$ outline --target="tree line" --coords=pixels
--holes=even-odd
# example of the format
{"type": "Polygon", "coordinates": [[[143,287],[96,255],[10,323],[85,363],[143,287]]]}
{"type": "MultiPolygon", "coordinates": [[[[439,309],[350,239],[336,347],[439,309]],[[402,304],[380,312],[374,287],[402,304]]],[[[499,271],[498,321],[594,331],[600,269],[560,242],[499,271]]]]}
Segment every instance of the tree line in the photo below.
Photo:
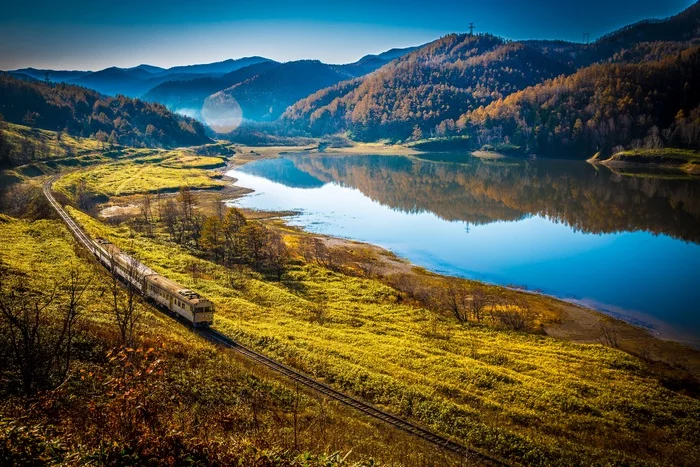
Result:
{"type": "Polygon", "coordinates": [[[316,135],[346,130],[355,140],[373,140],[387,138],[394,140],[418,139],[431,136],[442,122],[454,121],[462,114],[519,90],[572,70],[566,65],[546,57],[537,50],[518,43],[511,43],[492,35],[451,34],[429,44],[387,65],[365,77],[344,82],[316,93],[290,107],[283,116],[284,123],[292,127],[303,128],[316,135]]]}
{"type": "Polygon", "coordinates": [[[108,97],[86,88],[62,83],[55,84],[17,79],[7,74],[0,74],[0,111],[9,122],[56,131],[62,131],[79,137],[95,137],[106,142],[110,139],[115,144],[138,147],[171,147],[203,144],[211,141],[206,135],[204,126],[196,120],[173,113],[161,104],[147,102],[122,96],[108,97]]]}
{"type": "Polygon", "coordinates": [[[142,199],[138,224],[147,234],[152,235],[159,222],[172,241],[187,247],[228,268],[234,268],[238,266],[248,266],[258,271],[274,275],[280,281],[287,270],[290,257],[289,250],[279,232],[267,227],[259,221],[249,220],[235,207],[226,207],[221,200],[217,200],[217,209],[214,215],[207,216],[197,209],[198,194],[188,186],[182,186],[175,197],[166,198],[160,194],[153,195],[149,193],[144,194],[142,199]]]}
{"type": "Polygon", "coordinates": [[[520,146],[524,152],[569,157],[590,156],[597,152],[608,154],[629,148],[661,148],[667,146],[696,149],[700,148],[700,91],[694,84],[700,75],[700,47],[695,47],[657,62],[632,64],[601,64],[583,69],[571,76],[557,78],[519,92],[463,115],[458,119],[452,133],[472,135],[478,145],[505,141],[520,146]]]}

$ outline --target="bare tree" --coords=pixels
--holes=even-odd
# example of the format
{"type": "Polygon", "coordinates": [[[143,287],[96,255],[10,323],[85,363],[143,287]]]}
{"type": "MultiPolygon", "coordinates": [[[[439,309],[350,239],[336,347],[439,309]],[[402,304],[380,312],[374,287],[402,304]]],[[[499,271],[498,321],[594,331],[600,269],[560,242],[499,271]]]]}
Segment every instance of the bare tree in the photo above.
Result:
{"type": "Polygon", "coordinates": [[[150,193],[145,192],[143,196],[141,205],[140,209],[144,224],[146,227],[146,231],[147,235],[152,236],[153,234],[153,224],[152,205],[152,201],[150,193]]]}
{"type": "Polygon", "coordinates": [[[164,204],[161,215],[163,221],[170,236],[171,240],[181,244],[183,234],[179,220],[179,214],[177,206],[173,200],[167,200],[164,204]]]}
{"type": "Polygon", "coordinates": [[[33,395],[39,390],[52,388],[62,383],[66,378],[70,369],[76,322],[83,311],[85,293],[90,284],[90,279],[76,267],[72,267],[69,271],[66,279],[54,283],[52,287],[39,290],[32,290],[26,286],[27,279],[25,275],[8,272],[4,267],[0,273],[0,330],[9,350],[10,368],[5,368],[11,380],[16,378],[21,392],[26,395],[33,395]],[[65,297],[65,304],[60,301],[65,297]]]}
{"type": "Polygon", "coordinates": [[[452,281],[448,286],[437,294],[436,299],[438,306],[452,314],[460,323],[464,323],[468,321],[472,298],[469,294],[467,289],[454,281],[452,281]]]}
{"type": "Polygon", "coordinates": [[[316,262],[318,265],[337,272],[340,268],[340,265],[338,259],[331,249],[327,247],[324,241],[319,238],[312,238],[304,243],[302,247],[302,254],[307,262],[316,262]]]}
{"type": "Polygon", "coordinates": [[[119,255],[111,254],[110,259],[110,268],[112,275],[112,280],[110,286],[112,297],[112,310],[120,335],[120,343],[125,346],[133,344],[135,326],[142,314],[142,306],[139,295],[141,290],[139,284],[143,284],[143,274],[139,266],[140,264],[135,258],[125,255],[119,255]],[[123,281],[124,291],[120,286],[120,276],[123,281]]]}
{"type": "Polygon", "coordinates": [[[485,315],[486,309],[492,305],[493,301],[492,297],[479,287],[476,287],[471,290],[471,299],[469,305],[471,315],[472,319],[478,322],[481,322],[485,315]]]}
{"type": "Polygon", "coordinates": [[[619,348],[619,334],[617,328],[613,325],[609,323],[605,322],[600,324],[600,340],[602,344],[614,348],[619,348]]]}

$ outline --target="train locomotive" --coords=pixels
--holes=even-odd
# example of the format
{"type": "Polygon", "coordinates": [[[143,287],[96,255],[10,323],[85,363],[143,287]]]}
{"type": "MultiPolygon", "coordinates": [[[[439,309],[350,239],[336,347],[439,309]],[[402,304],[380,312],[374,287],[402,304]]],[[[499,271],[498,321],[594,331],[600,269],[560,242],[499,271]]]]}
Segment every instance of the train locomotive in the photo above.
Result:
{"type": "Polygon", "coordinates": [[[212,303],[198,294],[157,273],[132,257],[123,252],[110,242],[104,239],[99,238],[92,242],[92,251],[102,263],[125,281],[129,282],[139,290],[141,294],[158,305],[181,317],[195,327],[206,327],[213,324],[214,308],[212,303]]]}

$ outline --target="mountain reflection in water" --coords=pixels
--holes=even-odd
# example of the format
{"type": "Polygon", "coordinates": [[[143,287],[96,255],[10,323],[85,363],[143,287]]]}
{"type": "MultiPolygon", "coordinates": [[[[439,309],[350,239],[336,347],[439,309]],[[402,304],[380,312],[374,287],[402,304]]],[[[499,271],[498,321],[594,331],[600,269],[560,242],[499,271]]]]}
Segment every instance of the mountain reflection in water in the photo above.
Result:
{"type": "Polygon", "coordinates": [[[559,296],[579,300],[682,341],[700,344],[700,291],[696,286],[700,264],[700,180],[667,176],[622,175],[578,161],[501,159],[492,162],[461,156],[458,163],[437,155],[424,155],[421,159],[396,156],[343,156],[297,155],[249,163],[229,173],[241,185],[256,191],[234,204],[255,209],[301,211],[290,222],[316,232],[374,243],[387,248],[417,264],[436,271],[503,284],[516,284],[559,296]]]}

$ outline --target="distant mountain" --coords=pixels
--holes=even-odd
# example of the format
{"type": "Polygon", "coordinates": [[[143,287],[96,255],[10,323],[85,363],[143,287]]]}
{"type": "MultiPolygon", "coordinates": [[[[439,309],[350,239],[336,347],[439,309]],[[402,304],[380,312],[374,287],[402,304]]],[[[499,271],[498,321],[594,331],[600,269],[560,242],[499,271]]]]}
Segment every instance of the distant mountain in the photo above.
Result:
{"type": "Polygon", "coordinates": [[[152,74],[157,74],[169,71],[164,68],[146,64],[142,64],[135,67],[125,69],[128,71],[137,70],[142,70],[152,74]]]}
{"type": "Polygon", "coordinates": [[[526,87],[574,70],[559,61],[547,57],[537,50],[518,43],[510,43],[491,35],[452,34],[424,46],[388,64],[361,79],[348,81],[320,91],[296,103],[286,111],[283,117],[284,122],[317,135],[347,130],[354,138],[362,140],[419,138],[441,125],[448,129],[461,114],[526,87]]]}
{"type": "Polygon", "coordinates": [[[169,109],[201,119],[201,110],[206,98],[215,93],[220,92],[235,99],[242,108],[244,120],[262,122],[276,120],[292,103],[320,89],[345,80],[370,73],[397,57],[414,50],[414,47],[406,49],[393,49],[378,55],[369,55],[353,63],[341,65],[331,65],[312,60],[305,60],[283,63],[268,61],[257,63],[218,77],[210,77],[184,81],[168,81],[153,88],[144,95],[144,99],[165,104],[169,109]]]}
{"type": "Polygon", "coordinates": [[[256,121],[274,121],[284,112],[287,107],[303,97],[320,89],[353,77],[352,70],[338,66],[325,64],[319,61],[309,60],[298,61],[283,63],[264,72],[232,86],[219,92],[235,99],[241,107],[244,119],[256,121]]]}
{"type": "Polygon", "coordinates": [[[176,74],[172,74],[164,72],[156,73],[148,71],[142,67],[138,67],[127,69],[113,67],[87,74],[75,79],[67,81],[67,83],[74,84],[92,89],[106,95],[123,95],[131,97],[139,97],[153,87],[163,82],[173,79],[185,80],[199,77],[202,75],[180,73],[176,74]]]}
{"type": "Polygon", "coordinates": [[[111,67],[94,72],[88,71],[69,71],[41,70],[30,68],[10,71],[11,74],[23,74],[39,80],[45,80],[47,72],[50,82],[64,82],[87,87],[107,95],[123,95],[133,97],[140,97],[149,90],[167,81],[182,81],[206,77],[217,77],[244,67],[259,63],[269,62],[270,60],[260,57],[247,57],[235,60],[231,59],[217,63],[173,67],[168,69],[146,64],[142,64],[135,67],[127,68],[111,67]]]}
{"type": "Polygon", "coordinates": [[[271,60],[269,59],[257,56],[247,57],[237,59],[229,59],[224,61],[207,64],[202,64],[172,67],[166,71],[171,74],[182,73],[190,74],[221,75],[229,73],[248,66],[260,63],[271,62],[271,60]]]}
{"type": "Polygon", "coordinates": [[[201,119],[201,109],[204,102],[207,97],[217,92],[242,82],[276,67],[280,63],[268,60],[259,63],[247,66],[218,77],[201,77],[189,80],[181,81],[174,80],[165,82],[156,86],[144,94],[143,98],[148,101],[161,103],[167,106],[170,110],[201,119]]]}
{"type": "Polygon", "coordinates": [[[76,70],[72,71],[59,71],[46,69],[25,68],[21,69],[10,71],[11,74],[23,74],[39,80],[45,80],[47,72],[50,81],[59,82],[63,82],[79,78],[92,72],[86,71],[80,71],[76,70]]]}
{"type": "Polygon", "coordinates": [[[71,134],[79,136],[96,136],[117,143],[130,146],[171,147],[202,144],[210,141],[205,132],[205,128],[196,120],[176,115],[163,106],[121,96],[117,98],[105,97],[95,91],[65,83],[47,84],[41,81],[32,82],[16,79],[6,73],[0,76],[0,112],[7,121],[50,130],[64,130],[71,134]]]}
{"type": "Polygon", "coordinates": [[[687,47],[697,44],[700,36],[700,2],[693,5],[677,15],[661,20],[646,20],[626,26],[603,36],[591,44],[585,44],[562,41],[534,40],[522,42],[528,46],[536,48],[551,58],[559,60],[575,68],[579,68],[599,62],[610,61],[629,62],[642,61],[660,57],[646,57],[637,53],[628,53],[632,49],[637,49],[641,46],[649,48],[649,43],[680,43],[687,47]]]}

